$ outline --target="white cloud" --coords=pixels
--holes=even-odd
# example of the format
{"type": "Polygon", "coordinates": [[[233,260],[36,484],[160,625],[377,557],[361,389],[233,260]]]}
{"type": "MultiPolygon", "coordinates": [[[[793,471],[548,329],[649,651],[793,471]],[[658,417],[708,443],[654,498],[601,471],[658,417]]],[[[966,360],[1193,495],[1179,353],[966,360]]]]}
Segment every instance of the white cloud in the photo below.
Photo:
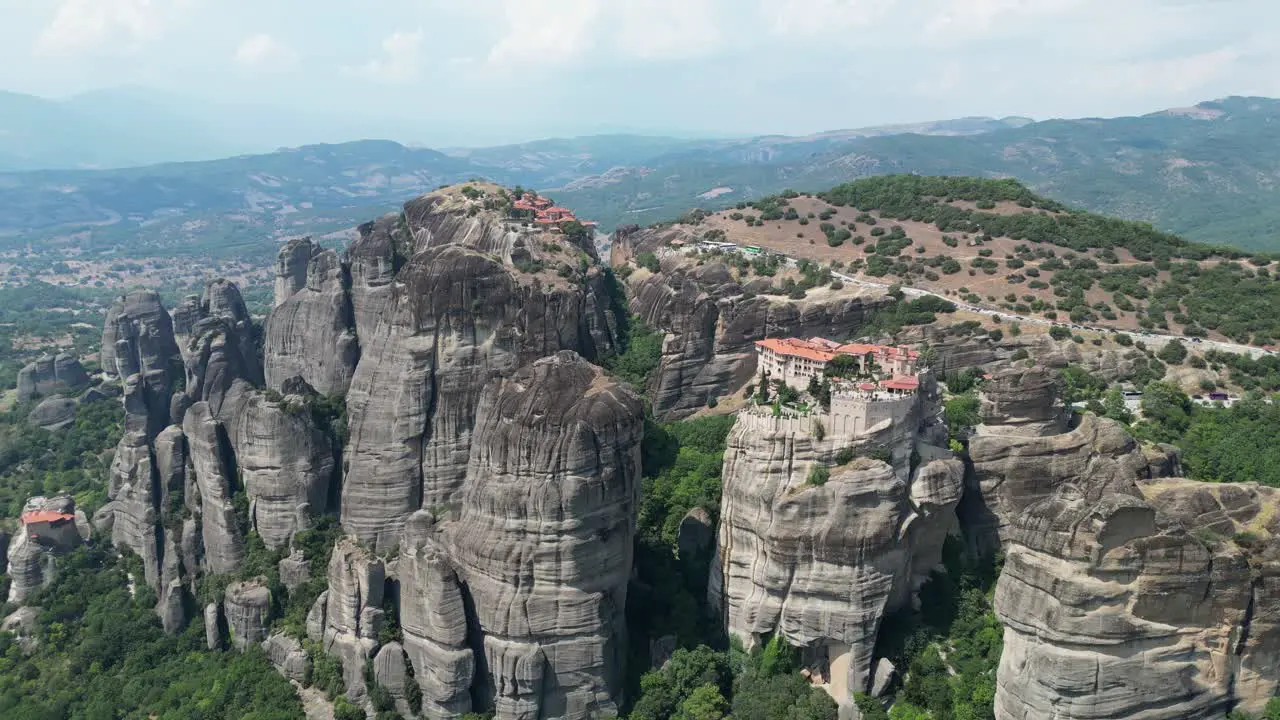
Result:
{"type": "Polygon", "coordinates": [[[297,63],[298,56],[295,50],[287,44],[266,33],[259,33],[244,39],[237,48],[234,55],[235,62],[243,66],[258,69],[288,69],[297,63]]]}
{"type": "Polygon", "coordinates": [[[675,60],[708,55],[718,50],[724,42],[724,28],[732,16],[718,0],[649,0],[641,2],[633,0],[621,4],[615,21],[618,32],[616,48],[626,56],[647,60],[675,60]]]}
{"type": "Polygon", "coordinates": [[[134,50],[142,42],[159,36],[170,10],[183,3],[158,0],[62,0],[51,21],[38,38],[36,48],[40,54],[74,54],[95,50],[109,41],[126,50],[134,50]]]}
{"type": "Polygon", "coordinates": [[[350,71],[377,81],[394,84],[410,82],[418,78],[421,72],[424,61],[423,42],[424,38],[422,29],[411,31],[396,31],[381,42],[382,55],[350,71]]]}
{"type": "Polygon", "coordinates": [[[489,62],[494,65],[545,64],[560,64],[576,59],[589,49],[593,41],[592,33],[601,14],[602,0],[504,0],[504,13],[506,21],[506,34],[493,46],[489,54],[489,62]]]}
{"type": "MultiPolygon", "coordinates": [[[[856,28],[873,26],[886,18],[898,4],[898,0],[781,0],[761,0],[758,10],[774,34],[800,37],[836,33],[856,28]]],[[[845,41],[851,46],[859,45],[859,38],[849,36],[845,41]]]]}

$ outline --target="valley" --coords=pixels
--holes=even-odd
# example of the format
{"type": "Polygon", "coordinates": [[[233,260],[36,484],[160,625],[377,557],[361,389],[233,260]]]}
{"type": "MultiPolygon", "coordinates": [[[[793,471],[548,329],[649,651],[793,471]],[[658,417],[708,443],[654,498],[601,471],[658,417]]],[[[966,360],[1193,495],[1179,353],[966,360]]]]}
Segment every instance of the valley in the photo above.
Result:
{"type": "MultiPolygon", "coordinates": [[[[358,224],[346,244],[292,237],[267,265],[238,261],[257,301],[232,278],[210,279],[187,298],[136,285],[70,317],[101,317],[102,333],[58,348],[22,342],[15,401],[0,418],[0,489],[8,571],[0,707],[24,717],[75,715],[102,706],[180,717],[199,705],[227,717],[251,708],[270,717],[588,718],[619,714],[642,720],[707,713],[763,720],[986,717],[1256,717],[1277,705],[1269,586],[1276,543],[1274,437],[1280,368],[1273,314],[1257,311],[1274,290],[1275,260],[1072,209],[1008,181],[885,175],[806,194],[794,191],[613,233],[604,259],[590,228],[540,193],[478,181],[438,188],[358,224]],[[181,657],[199,658],[188,678],[240,677],[244,692],[162,692],[181,657]],[[99,655],[79,684],[59,681],[66,652],[99,655]],[[787,364],[764,349],[794,347],[803,363],[787,364]],[[1097,606],[1101,572],[1118,604],[1097,606]],[[147,655],[156,672],[122,682],[147,655]],[[1229,393],[1230,404],[1191,397],[1229,393]]],[[[139,264],[144,273],[188,266],[139,264]]]]}

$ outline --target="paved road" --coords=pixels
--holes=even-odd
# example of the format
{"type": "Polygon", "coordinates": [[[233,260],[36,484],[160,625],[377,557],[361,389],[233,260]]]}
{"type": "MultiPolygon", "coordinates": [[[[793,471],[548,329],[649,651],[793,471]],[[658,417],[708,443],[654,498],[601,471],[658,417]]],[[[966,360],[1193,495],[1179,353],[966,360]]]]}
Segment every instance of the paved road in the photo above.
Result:
{"type": "MultiPolygon", "coordinates": [[[[1009,321],[1035,325],[1063,327],[1072,330],[1085,330],[1103,333],[1123,332],[1140,339],[1148,345],[1161,346],[1176,339],[1196,347],[1220,350],[1240,354],[1247,354],[1255,358],[1276,353],[1255,346],[1139,331],[1123,331],[1103,327],[1089,326],[1018,315],[964,303],[937,293],[913,287],[900,286],[904,295],[913,297],[934,296],[954,304],[958,309],[999,318],[1003,321],[1009,321]]],[[[872,288],[887,289],[892,285],[832,271],[832,276],[846,283],[872,288]]],[[[724,247],[720,249],[732,250],[741,254],[747,254],[742,247],[736,245],[732,248],[724,247]]],[[[794,267],[798,264],[796,259],[788,256],[783,256],[789,266],[794,267]]],[[[685,253],[698,250],[697,246],[685,249],[685,253]]]]}

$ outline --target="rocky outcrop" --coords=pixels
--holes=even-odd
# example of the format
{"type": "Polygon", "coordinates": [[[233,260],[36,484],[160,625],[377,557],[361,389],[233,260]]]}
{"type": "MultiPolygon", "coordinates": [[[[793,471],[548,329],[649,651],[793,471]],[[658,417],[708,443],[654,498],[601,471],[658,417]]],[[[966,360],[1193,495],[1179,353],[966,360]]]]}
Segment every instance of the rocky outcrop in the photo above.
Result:
{"type": "MultiPolygon", "coordinates": [[[[825,685],[841,704],[848,704],[853,692],[870,692],[877,630],[884,614],[908,605],[913,593],[940,560],[942,540],[955,523],[953,512],[963,487],[962,466],[943,451],[923,446],[926,463],[905,481],[910,466],[895,467],[857,456],[848,465],[836,466],[834,458],[844,441],[817,438],[790,431],[761,433],[740,419],[728,438],[717,552],[709,588],[712,607],[719,608],[727,631],[750,645],[766,634],[775,634],[802,648],[802,656],[815,682],[825,685]],[[824,485],[810,484],[809,475],[815,465],[833,466],[824,485]]],[[[858,446],[903,445],[893,456],[911,455],[919,419],[915,416],[878,437],[863,438],[858,446]]]]}
{"type": "Polygon", "coordinates": [[[221,609],[219,603],[210,603],[205,606],[203,616],[206,639],[206,647],[210,650],[217,650],[222,648],[221,609]]]}
{"type": "Polygon", "coordinates": [[[995,551],[1007,537],[1009,524],[1029,506],[1052,495],[1062,485],[1086,483],[1099,487],[1131,484],[1138,477],[1148,475],[1149,462],[1133,438],[1119,425],[1088,414],[1072,419],[1061,406],[1050,370],[1037,369],[1000,372],[980,389],[982,422],[968,443],[973,469],[964,515],[967,533],[983,552],[995,551]]]}
{"type": "Polygon", "coordinates": [[[74,499],[68,496],[32,497],[24,504],[20,528],[7,548],[8,573],[10,581],[8,602],[21,602],[33,593],[52,582],[56,575],[55,555],[68,553],[79,546],[89,534],[89,526],[82,513],[77,510],[74,499]]]}
{"type": "Polygon", "coordinates": [[[467,642],[468,623],[462,586],[446,548],[447,538],[438,534],[435,520],[428,511],[418,511],[406,524],[398,565],[400,584],[400,618],[405,650],[414,670],[414,680],[421,690],[425,716],[447,718],[457,717],[472,710],[471,688],[477,661],[467,642]]]}
{"type": "Polygon", "coordinates": [[[20,603],[29,596],[54,580],[56,573],[55,558],[52,551],[29,537],[26,533],[20,532],[10,545],[7,557],[9,581],[8,602],[20,603]]]}
{"type": "Polygon", "coordinates": [[[225,591],[223,609],[231,641],[232,647],[242,651],[263,641],[266,637],[266,631],[271,609],[271,594],[265,577],[259,577],[250,580],[234,583],[228,586],[225,591]]]}
{"type": "Polygon", "coordinates": [[[53,432],[59,431],[74,425],[79,404],[75,399],[54,396],[43,399],[29,414],[27,420],[29,425],[53,432]]]}
{"type": "Polygon", "coordinates": [[[389,693],[394,699],[404,699],[406,683],[411,680],[408,676],[404,650],[399,642],[391,642],[381,648],[373,660],[373,674],[375,682],[389,693]]]}
{"type": "Polygon", "coordinates": [[[62,352],[55,357],[44,356],[22,368],[17,375],[17,402],[26,402],[41,396],[46,396],[56,393],[75,393],[89,385],[89,378],[77,357],[62,352]]]}
{"type": "MultiPolygon", "coordinates": [[[[508,376],[525,363],[566,348],[594,358],[611,340],[601,316],[608,297],[567,284],[541,284],[486,254],[458,244],[445,244],[419,252],[397,275],[397,289],[367,342],[348,394],[350,437],[344,457],[347,464],[342,492],[343,528],[382,549],[397,542],[405,519],[419,507],[458,506],[481,389],[493,377],[508,376]]],[[[445,242],[436,229],[422,232],[433,243],[445,242]]],[[[476,231],[477,239],[491,238],[491,233],[476,231]]]]}
{"type": "Polygon", "coordinates": [[[477,644],[483,648],[482,694],[491,698],[497,718],[536,716],[582,718],[615,712],[620,695],[626,591],[632,563],[632,546],[639,489],[639,450],[643,410],[637,397],[573,353],[563,351],[488,385],[482,395],[459,519],[450,535],[450,557],[474,604],[477,644]]]}
{"type": "Polygon", "coordinates": [[[756,370],[755,340],[782,336],[846,338],[856,336],[873,312],[890,302],[886,296],[852,288],[838,292],[824,291],[823,299],[794,301],[781,297],[749,294],[726,265],[714,261],[701,266],[668,263],[663,273],[654,274],[637,269],[627,279],[632,314],[664,334],[661,359],[649,389],[656,418],[678,419],[689,415],[748,382],[756,370]]]}
{"type": "MultiPolygon", "coordinates": [[[[107,313],[101,346],[100,361],[103,371],[108,377],[123,379],[135,374],[142,374],[152,386],[170,385],[173,379],[181,376],[181,357],[174,337],[172,320],[164,308],[156,292],[139,290],[117,298],[107,313]],[[149,382],[160,373],[165,373],[167,383],[149,382]]],[[[162,399],[168,401],[167,391],[162,399]]]]}
{"type": "Polygon", "coordinates": [[[382,605],[385,586],[385,567],[381,560],[349,538],[338,541],[332,553],[328,569],[329,586],[321,615],[323,624],[323,648],[341,660],[348,697],[358,702],[367,695],[367,687],[364,676],[364,668],[377,649],[383,614],[382,605]]]}
{"type": "Polygon", "coordinates": [[[351,302],[357,335],[363,343],[367,344],[391,300],[394,290],[393,283],[398,272],[413,253],[413,240],[402,213],[392,213],[358,227],[359,237],[352,243],[347,252],[351,282],[351,302]]]}
{"type": "Polygon", "coordinates": [[[237,476],[234,457],[224,426],[215,419],[208,403],[199,401],[186,412],[183,428],[187,440],[195,477],[198,515],[201,523],[201,542],[204,564],[210,572],[217,574],[234,572],[244,559],[244,539],[240,531],[232,501],[237,476]]]}
{"type": "Polygon", "coordinates": [[[298,291],[306,287],[309,263],[314,256],[323,250],[308,237],[290,239],[282,246],[277,258],[275,284],[274,282],[273,306],[278,307],[298,291]]]}
{"type": "Polygon", "coordinates": [[[1009,525],[1006,562],[996,590],[995,608],[1006,629],[995,702],[996,718],[1221,718],[1232,707],[1257,714],[1276,692],[1280,604],[1280,543],[1272,535],[1280,529],[1273,511],[1280,498],[1274,490],[1252,486],[1210,486],[1183,480],[1158,480],[1149,484],[1096,482],[1087,478],[1057,488],[1051,495],[1029,505],[1009,525]]]}
{"type": "Polygon", "coordinates": [[[278,633],[270,636],[263,643],[263,649],[271,663],[281,675],[295,682],[306,683],[310,661],[309,656],[299,640],[284,634],[278,633]]]}
{"type": "Polygon", "coordinates": [[[1059,380],[1051,370],[1039,366],[1032,368],[1008,368],[998,372],[982,386],[980,397],[983,426],[978,427],[978,432],[994,436],[1027,435],[1032,436],[1055,435],[1065,432],[1071,413],[1059,399],[1059,380]]]}
{"type": "Polygon", "coordinates": [[[323,514],[327,508],[334,475],[334,456],[328,437],[316,427],[310,413],[309,399],[292,394],[276,402],[255,391],[246,398],[239,413],[229,421],[228,436],[235,439],[235,462],[249,500],[249,521],[269,549],[275,549],[287,545],[294,533],[309,528],[314,517],[323,514]]]}
{"type": "Polygon", "coordinates": [[[359,358],[359,350],[349,286],[348,272],[335,251],[321,249],[307,240],[291,242],[282,249],[278,263],[276,306],[268,318],[264,330],[264,354],[265,380],[268,387],[279,389],[286,379],[300,376],[319,392],[326,395],[342,395],[346,393],[359,358]],[[297,284],[297,264],[303,256],[303,283],[297,284]]]}

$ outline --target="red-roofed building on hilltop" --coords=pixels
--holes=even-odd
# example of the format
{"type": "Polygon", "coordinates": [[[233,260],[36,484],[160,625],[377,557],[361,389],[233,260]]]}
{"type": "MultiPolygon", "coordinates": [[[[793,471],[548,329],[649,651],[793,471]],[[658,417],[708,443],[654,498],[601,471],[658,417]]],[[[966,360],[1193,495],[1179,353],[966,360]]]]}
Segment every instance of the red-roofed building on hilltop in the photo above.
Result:
{"type": "Polygon", "coordinates": [[[24,532],[29,539],[47,547],[66,549],[74,547],[80,543],[80,537],[73,513],[44,509],[33,509],[22,513],[20,517],[24,532]]]}
{"type": "Polygon", "coordinates": [[[596,222],[579,220],[570,209],[554,205],[552,201],[548,198],[541,197],[531,192],[527,192],[512,204],[512,215],[518,218],[531,219],[536,225],[552,232],[560,231],[563,225],[570,222],[578,222],[586,227],[593,228],[597,226],[596,222]]]}
{"type": "MultiPolygon", "coordinates": [[[[824,375],[828,364],[838,356],[857,358],[859,373],[867,375],[877,371],[896,379],[903,378],[914,380],[918,369],[919,353],[908,348],[857,343],[842,344],[823,338],[771,338],[756,342],[759,369],[795,388],[804,388],[811,377],[824,375]]],[[[894,390],[905,390],[905,383],[898,383],[894,390]]]]}

